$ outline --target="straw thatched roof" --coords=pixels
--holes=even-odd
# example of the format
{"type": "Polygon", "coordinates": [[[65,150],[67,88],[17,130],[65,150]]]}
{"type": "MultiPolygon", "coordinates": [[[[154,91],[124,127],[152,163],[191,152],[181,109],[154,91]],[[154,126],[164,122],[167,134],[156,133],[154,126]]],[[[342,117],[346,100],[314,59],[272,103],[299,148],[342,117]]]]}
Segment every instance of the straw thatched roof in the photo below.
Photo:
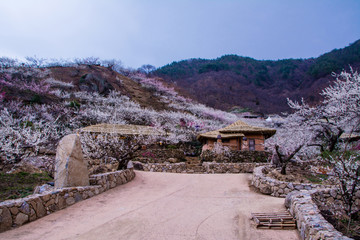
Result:
{"type": "Polygon", "coordinates": [[[277,130],[268,128],[252,126],[247,124],[244,122],[239,120],[228,126],[221,129],[209,132],[208,132],[198,135],[197,139],[206,138],[215,138],[215,139],[220,135],[222,139],[227,138],[244,137],[246,133],[247,134],[261,134],[265,136],[265,138],[269,138],[270,137],[276,133],[276,131],[277,130]]]}
{"type": "Polygon", "coordinates": [[[343,133],[340,137],[341,140],[344,140],[355,141],[360,139],[360,135],[355,133],[350,134],[348,133],[343,133]]]}
{"type": "Polygon", "coordinates": [[[204,133],[201,134],[197,136],[198,139],[205,138],[211,138],[215,139],[219,136],[217,135],[221,135],[222,140],[223,139],[230,138],[242,137],[246,136],[242,133],[228,133],[230,134],[224,133],[220,133],[217,129],[216,131],[212,131],[204,133]]]}
{"type": "Polygon", "coordinates": [[[95,125],[92,125],[81,129],[81,132],[100,133],[115,133],[121,135],[165,135],[165,132],[162,131],[153,127],[140,125],[130,125],[110,124],[99,124],[95,125]]]}

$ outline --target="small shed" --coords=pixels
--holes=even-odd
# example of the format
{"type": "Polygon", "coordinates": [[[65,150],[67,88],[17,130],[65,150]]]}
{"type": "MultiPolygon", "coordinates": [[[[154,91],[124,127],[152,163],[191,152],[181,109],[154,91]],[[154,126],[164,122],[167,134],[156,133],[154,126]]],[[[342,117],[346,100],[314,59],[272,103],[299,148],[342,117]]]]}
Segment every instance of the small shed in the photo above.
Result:
{"type": "Polygon", "coordinates": [[[232,150],[264,151],[264,144],[266,139],[272,136],[276,133],[276,130],[274,129],[262,127],[252,126],[240,120],[228,126],[221,129],[209,132],[203,133],[197,136],[197,139],[203,143],[203,150],[211,150],[213,147],[215,142],[221,143],[223,146],[227,146],[232,150]]]}

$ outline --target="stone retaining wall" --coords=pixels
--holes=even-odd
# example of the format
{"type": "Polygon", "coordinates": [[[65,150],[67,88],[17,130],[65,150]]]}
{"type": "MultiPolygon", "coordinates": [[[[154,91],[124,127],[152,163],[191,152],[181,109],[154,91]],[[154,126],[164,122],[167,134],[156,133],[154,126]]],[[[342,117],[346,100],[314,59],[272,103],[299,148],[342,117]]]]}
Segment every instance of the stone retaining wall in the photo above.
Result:
{"type": "Polygon", "coordinates": [[[342,239],[347,240],[352,239],[345,236],[341,233],[336,230],[321,214],[316,204],[312,199],[312,195],[318,193],[323,192],[329,195],[334,194],[335,189],[327,190],[323,190],[299,191],[295,191],[291,193],[286,196],[285,205],[289,210],[292,215],[297,219],[297,227],[300,233],[301,239],[309,239],[313,240],[322,239],[327,239],[331,240],[336,239],[342,239]]]}
{"type": "Polygon", "coordinates": [[[44,216],[72,205],[77,202],[90,198],[118,185],[124,184],[132,180],[135,176],[133,169],[126,169],[126,170],[108,173],[94,175],[90,176],[90,184],[94,186],[72,187],[56,189],[51,192],[47,192],[42,194],[36,194],[28,196],[29,197],[13,200],[8,200],[0,203],[0,233],[14,227],[16,227],[35,220],[44,216]]]}
{"type": "Polygon", "coordinates": [[[246,151],[232,150],[227,153],[228,154],[222,155],[218,155],[209,150],[206,150],[201,153],[200,157],[202,161],[206,161],[213,162],[211,161],[230,163],[246,163],[251,162],[256,163],[254,162],[261,163],[266,163],[271,155],[271,153],[270,152],[260,151],[246,151]]]}
{"type": "Polygon", "coordinates": [[[260,166],[269,165],[265,163],[227,163],[205,162],[201,165],[197,166],[190,165],[184,162],[178,163],[149,163],[133,162],[136,169],[145,171],[158,172],[186,173],[212,174],[221,173],[252,173],[254,168],[260,166]]]}
{"type": "Polygon", "coordinates": [[[266,176],[263,171],[265,167],[266,166],[262,166],[255,168],[253,172],[252,185],[258,189],[261,193],[274,196],[277,197],[286,197],[287,194],[293,191],[298,190],[308,190],[326,188],[330,188],[333,186],[322,185],[318,184],[302,183],[295,183],[282,181],[271,178],[266,176]]]}
{"type": "MultiPolygon", "coordinates": [[[[337,205],[337,207],[341,201],[342,203],[342,197],[338,189],[334,188],[332,189],[327,189],[320,191],[316,191],[313,193],[312,194],[312,198],[315,199],[320,202],[325,203],[325,202],[332,205],[337,205]]],[[[355,200],[353,205],[352,208],[355,212],[356,211],[360,210],[360,189],[356,191],[354,195],[355,196],[355,200]]]]}
{"type": "Polygon", "coordinates": [[[172,159],[178,162],[185,159],[185,155],[183,150],[179,149],[148,149],[146,150],[141,150],[134,153],[134,160],[139,161],[145,163],[163,163],[172,159]]]}

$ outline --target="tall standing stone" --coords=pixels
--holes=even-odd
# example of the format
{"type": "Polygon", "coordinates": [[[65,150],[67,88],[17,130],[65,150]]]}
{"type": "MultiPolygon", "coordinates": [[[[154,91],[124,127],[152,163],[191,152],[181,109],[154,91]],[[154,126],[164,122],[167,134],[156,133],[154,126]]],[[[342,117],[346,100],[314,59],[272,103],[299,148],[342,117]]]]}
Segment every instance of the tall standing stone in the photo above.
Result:
{"type": "Polygon", "coordinates": [[[87,163],[84,160],[79,136],[75,134],[71,134],[62,138],[57,148],[55,163],[55,188],[71,187],[76,186],[84,186],[89,185],[89,175],[87,167],[87,163]]]}

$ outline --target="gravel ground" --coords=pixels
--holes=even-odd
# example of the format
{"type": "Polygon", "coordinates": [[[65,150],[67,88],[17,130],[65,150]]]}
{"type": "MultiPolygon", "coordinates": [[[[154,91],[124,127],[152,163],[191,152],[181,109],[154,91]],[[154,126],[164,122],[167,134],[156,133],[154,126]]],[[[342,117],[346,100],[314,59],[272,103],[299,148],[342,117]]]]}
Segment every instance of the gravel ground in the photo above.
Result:
{"type": "Polygon", "coordinates": [[[297,230],[278,230],[256,229],[254,224],[250,217],[252,212],[266,212],[285,211],[284,199],[264,195],[251,191],[249,187],[250,174],[183,174],[140,172],[136,171],[137,176],[132,182],[117,187],[92,198],[78,203],[72,206],[20,227],[0,234],[0,238],[9,240],[16,239],[82,239],[86,240],[97,239],[169,239],[173,240],[182,239],[204,239],[208,240],[215,239],[279,239],[300,239],[297,230]]]}

